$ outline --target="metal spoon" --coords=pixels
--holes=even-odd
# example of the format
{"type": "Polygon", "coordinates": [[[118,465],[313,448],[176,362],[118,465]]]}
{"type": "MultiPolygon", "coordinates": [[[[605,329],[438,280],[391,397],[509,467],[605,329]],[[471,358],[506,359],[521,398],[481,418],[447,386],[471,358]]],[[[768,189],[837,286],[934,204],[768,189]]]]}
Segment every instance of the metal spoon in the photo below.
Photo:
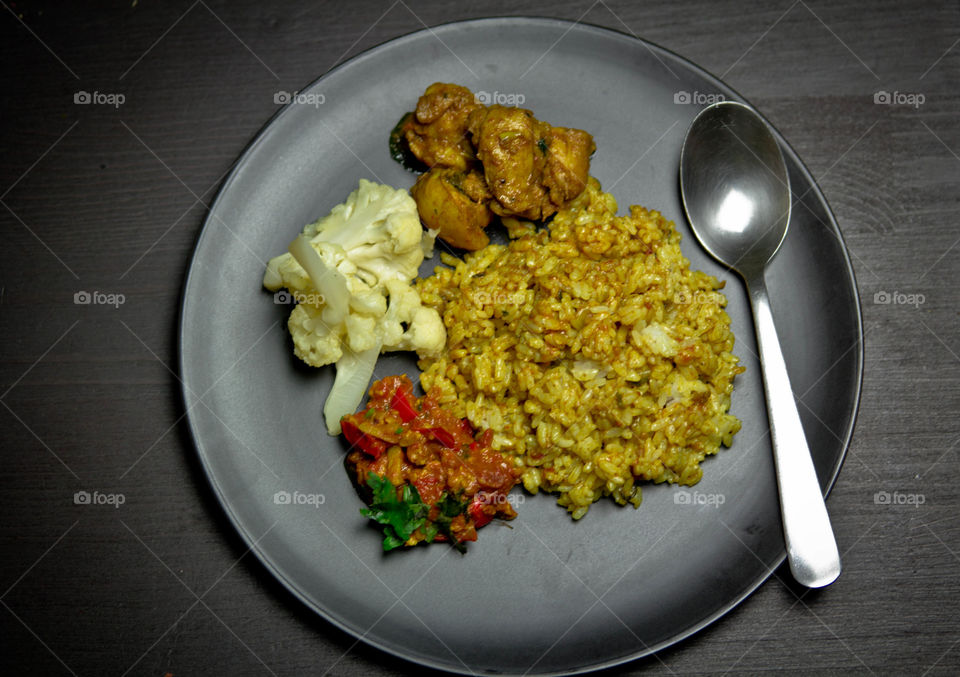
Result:
{"type": "Polygon", "coordinates": [[[721,102],[702,109],[689,128],[682,149],[680,168],[682,201],[694,233],[706,250],[720,262],[738,272],[745,280],[749,292],[760,353],[786,545],[790,568],[795,580],[808,587],[822,587],[834,582],[841,572],[839,554],[795,402],[774,322],[764,281],[765,265],[774,257],[786,235],[791,213],[791,194],[787,171],[779,146],[764,121],[747,106],[732,102],[721,102]]]}

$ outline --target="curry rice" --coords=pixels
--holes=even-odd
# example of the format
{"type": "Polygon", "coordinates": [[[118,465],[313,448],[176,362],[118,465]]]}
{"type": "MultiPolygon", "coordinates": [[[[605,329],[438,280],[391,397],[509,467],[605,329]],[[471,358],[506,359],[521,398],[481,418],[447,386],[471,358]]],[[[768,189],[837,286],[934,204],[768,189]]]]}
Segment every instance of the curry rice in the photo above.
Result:
{"type": "Polygon", "coordinates": [[[476,427],[494,430],[493,447],[514,459],[527,491],[558,493],[558,503],[579,520],[602,495],[637,506],[641,503],[641,480],[693,485],[702,477],[700,462],[731,442],[741,423],[729,413],[734,377],[743,371],[732,352],[734,341],[720,281],[700,271],[691,271],[680,249],[680,234],[660,213],[634,205],[627,216],[617,216],[617,201],[592,178],[583,194],[557,213],[546,229],[513,223],[509,245],[492,245],[459,259],[443,253],[444,266],[416,284],[424,302],[440,311],[448,334],[447,351],[441,358],[421,360],[423,388],[439,387],[441,403],[476,427]]]}

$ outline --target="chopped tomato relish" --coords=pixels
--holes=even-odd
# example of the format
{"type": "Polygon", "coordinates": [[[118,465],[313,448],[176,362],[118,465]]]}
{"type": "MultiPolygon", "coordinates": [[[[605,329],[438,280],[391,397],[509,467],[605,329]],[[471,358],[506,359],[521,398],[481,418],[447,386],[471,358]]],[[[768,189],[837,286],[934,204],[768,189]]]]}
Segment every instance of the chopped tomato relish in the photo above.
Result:
{"type": "Polygon", "coordinates": [[[492,431],[476,433],[466,419],[460,419],[440,407],[435,392],[419,398],[413,396],[411,380],[406,375],[386,377],[372,385],[367,409],[342,418],[343,435],[351,445],[345,464],[361,495],[370,507],[362,513],[385,526],[384,550],[415,545],[420,542],[447,541],[462,550],[464,542],[477,540],[477,530],[496,518],[511,519],[517,515],[507,497],[519,478],[512,465],[504,456],[491,448],[492,431]]]}

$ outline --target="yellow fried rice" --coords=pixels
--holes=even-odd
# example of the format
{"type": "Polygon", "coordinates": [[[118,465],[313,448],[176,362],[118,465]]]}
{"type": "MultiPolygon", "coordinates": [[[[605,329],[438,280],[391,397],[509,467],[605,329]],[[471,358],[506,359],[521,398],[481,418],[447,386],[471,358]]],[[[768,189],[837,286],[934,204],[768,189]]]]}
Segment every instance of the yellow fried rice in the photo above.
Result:
{"type": "Polygon", "coordinates": [[[442,403],[480,429],[494,430],[493,447],[514,458],[526,490],[558,493],[558,503],[579,520],[602,495],[637,506],[641,500],[641,480],[692,485],[702,478],[701,461],[731,442],[741,423],[728,413],[735,375],[743,371],[732,351],[734,342],[720,281],[702,272],[690,270],[673,223],[657,212],[633,205],[628,216],[617,216],[617,202],[593,178],[585,191],[544,228],[514,227],[509,245],[492,245],[459,259],[443,254],[444,266],[416,284],[424,302],[441,313],[448,335],[447,352],[440,358],[420,361],[423,388],[439,387],[442,403]]]}

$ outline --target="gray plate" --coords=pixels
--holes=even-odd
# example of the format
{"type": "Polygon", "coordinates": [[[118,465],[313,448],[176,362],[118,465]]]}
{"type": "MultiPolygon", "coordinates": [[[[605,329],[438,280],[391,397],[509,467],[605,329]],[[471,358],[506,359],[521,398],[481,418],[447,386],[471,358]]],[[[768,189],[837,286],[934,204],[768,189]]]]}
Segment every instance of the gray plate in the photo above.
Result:
{"type": "MultiPolygon", "coordinates": [[[[684,132],[700,107],[718,96],[743,101],[734,91],[692,64],[661,48],[610,30],[552,20],[509,18],[453,23],[390,41],[338,67],[301,92],[301,100],[281,109],[244,153],[223,185],[202,230],[185,285],[181,323],[181,370],[191,430],[211,486],[233,524],[268,570],[315,612],[366,642],[413,661],[455,672],[575,673],[627,661],[674,643],[721,617],[762,583],[785,557],[755,340],[743,284],[699,249],[683,216],[678,190],[678,163],[684,132]],[[690,264],[725,279],[738,355],[748,370],[736,382],[732,411],[744,422],[732,448],[705,462],[705,479],[689,491],[667,486],[647,486],[639,511],[602,501],[575,524],[550,496],[526,497],[511,528],[490,525],[465,557],[441,545],[383,556],[378,535],[357,512],[361,506],[341,466],[344,445],[325,434],[320,412],[333,370],[307,370],[294,359],[284,322],[289,309],[260,288],[263,263],[283,250],[299,229],[344,199],[362,177],[408,188],[415,179],[389,158],[387,136],[395,122],[433,81],[458,82],[492,98],[516,95],[544,121],[590,130],[598,143],[591,171],[625,206],[636,203],[657,209],[677,223],[690,264]]],[[[832,487],[852,432],[859,396],[862,364],[861,319],[852,270],[837,225],[821,193],[796,155],[781,139],[796,197],[790,233],[768,273],[770,296],[804,425],[824,491],[832,487]]],[[[381,358],[375,376],[417,372],[413,358],[397,355],[381,358]]]]}

